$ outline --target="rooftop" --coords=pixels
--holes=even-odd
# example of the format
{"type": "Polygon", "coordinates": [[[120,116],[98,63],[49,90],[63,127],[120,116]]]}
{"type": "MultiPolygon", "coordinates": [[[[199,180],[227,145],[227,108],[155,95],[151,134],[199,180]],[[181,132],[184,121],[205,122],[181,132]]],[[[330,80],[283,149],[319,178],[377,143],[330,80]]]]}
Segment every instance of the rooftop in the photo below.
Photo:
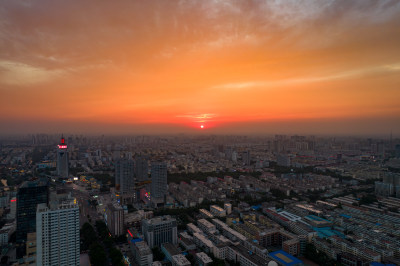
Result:
{"type": "Polygon", "coordinates": [[[281,250],[276,251],[268,254],[273,260],[277,261],[281,264],[286,265],[284,266],[289,266],[293,265],[302,264],[302,261],[287,253],[281,250]]]}

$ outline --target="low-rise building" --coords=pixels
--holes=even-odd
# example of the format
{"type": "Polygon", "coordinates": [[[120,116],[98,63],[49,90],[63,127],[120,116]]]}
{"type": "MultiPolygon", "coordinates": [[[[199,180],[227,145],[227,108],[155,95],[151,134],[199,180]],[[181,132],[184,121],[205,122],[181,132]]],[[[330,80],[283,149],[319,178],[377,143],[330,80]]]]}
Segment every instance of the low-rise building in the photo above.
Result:
{"type": "Polygon", "coordinates": [[[181,254],[176,255],[172,256],[172,265],[175,266],[190,266],[191,264],[189,260],[183,255],[181,254]]]}
{"type": "Polygon", "coordinates": [[[134,242],[133,245],[133,253],[136,263],[141,266],[147,266],[152,265],[153,259],[153,255],[151,250],[147,244],[143,241],[138,241],[140,242],[134,242]]]}
{"type": "Polygon", "coordinates": [[[198,265],[202,266],[206,266],[212,263],[213,261],[208,255],[203,252],[198,252],[200,253],[196,253],[196,261],[198,264],[198,265]]]}
{"type": "Polygon", "coordinates": [[[216,205],[212,205],[211,204],[210,209],[211,214],[212,214],[217,217],[225,217],[226,215],[226,210],[216,205]]]}

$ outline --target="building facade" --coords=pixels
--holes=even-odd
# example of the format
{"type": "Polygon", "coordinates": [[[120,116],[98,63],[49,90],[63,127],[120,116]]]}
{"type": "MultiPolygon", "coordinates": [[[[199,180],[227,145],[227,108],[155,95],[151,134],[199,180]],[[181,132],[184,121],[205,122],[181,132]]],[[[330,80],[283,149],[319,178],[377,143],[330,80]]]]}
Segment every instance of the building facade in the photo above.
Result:
{"type": "Polygon", "coordinates": [[[107,205],[106,214],[106,222],[108,227],[110,231],[113,236],[118,236],[123,234],[124,232],[123,228],[124,224],[124,211],[122,207],[119,204],[115,203],[111,203],[107,205]]]}
{"type": "Polygon", "coordinates": [[[79,207],[75,199],[70,199],[59,203],[48,205],[44,203],[37,206],[36,221],[36,249],[37,255],[36,257],[37,265],[80,265],[80,234],[79,211],[79,207]]]}
{"type": "Polygon", "coordinates": [[[151,181],[152,179],[151,188],[151,198],[153,202],[164,202],[164,199],[167,192],[167,164],[163,162],[153,162],[151,166],[151,181]]]}
{"type": "Polygon", "coordinates": [[[36,213],[37,205],[43,203],[48,203],[48,184],[47,180],[37,180],[35,181],[28,181],[22,184],[18,191],[16,201],[17,199],[17,211],[16,215],[17,223],[16,237],[17,247],[17,257],[22,257],[25,252],[25,243],[27,238],[27,234],[31,233],[36,231],[36,213]]]}
{"type": "Polygon", "coordinates": [[[138,182],[148,181],[149,180],[148,173],[148,161],[146,157],[144,156],[136,156],[135,161],[135,175],[138,182]]]}
{"type": "Polygon", "coordinates": [[[115,180],[116,188],[120,193],[125,194],[134,193],[135,184],[134,169],[134,162],[133,160],[128,158],[129,159],[120,159],[116,161],[115,166],[115,180]]]}
{"type": "Polygon", "coordinates": [[[172,218],[168,216],[163,216],[150,219],[142,220],[142,232],[146,241],[151,249],[156,246],[159,246],[164,243],[168,243],[177,244],[177,224],[176,219],[172,218]]]}

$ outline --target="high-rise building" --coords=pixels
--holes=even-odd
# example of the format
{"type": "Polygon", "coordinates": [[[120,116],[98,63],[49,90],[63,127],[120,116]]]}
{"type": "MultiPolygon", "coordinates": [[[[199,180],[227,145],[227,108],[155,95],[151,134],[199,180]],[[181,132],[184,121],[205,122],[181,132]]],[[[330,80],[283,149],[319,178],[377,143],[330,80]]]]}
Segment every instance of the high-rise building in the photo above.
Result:
{"type": "Polygon", "coordinates": [[[26,249],[26,256],[24,256],[24,265],[36,265],[36,256],[37,252],[36,247],[37,249],[36,240],[36,232],[32,232],[34,233],[29,233],[27,234],[26,249]]]}
{"type": "Polygon", "coordinates": [[[49,204],[44,203],[37,206],[36,219],[36,249],[37,253],[36,257],[37,265],[80,265],[80,239],[79,206],[74,198],[69,198],[67,199],[57,199],[49,204]]]}
{"type": "Polygon", "coordinates": [[[27,239],[27,234],[36,231],[36,213],[37,205],[43,203],[48,203],[48,183],[47,179],[40,179],[35,181],[27,181],[22,184],[18,190],[17,197],[17,211],[16,215],[17,225],[16,235],[17,249],[17,257],[22,257],[25,252],[25,243],[27,239]]]}
{"type": "Polygon", "coordinates": [[[146,241],[150,248],[152,248],[156,246],[160,247],[160,245],[164,243],[168,243],[177,244],[177,224],[176,219],[172,218],[168,215],[164,216],[157,217],[150,219],[146,219],[142,221],[142,232],[146,241]]]}
{"type": "Polygon", "coordinates": [[[244,151],[242,154],[242,160],[244,164],[244,165],[249,166],[251,164],[251,160],[250,151],[246,150],[248,151],[244,151]]]}
{"type": "Polygon", "coordinates": [[[138,182],[148,181],[149,180],[148,173],[148,161],[146,157],[144,156],[137,156],[135,159],[135,175],[138,182]]]}
{"type": "Polygon", "coordinates": [[[69,173],[68,160],[68,152],[64,137],[61,138],[61,142],[58,146],[57,151],[57,175],[62,178],[68,178],[69,173]]]}
{"type": "Polygon", "coordinates": [[[397,144],[395,147],[395,154],[396,158],[400,158],[400,144],[397,144]]]}
{"type": "Polygon", "coordinates": [[[135,183],[134,176],[134,161],[131,159],[121,159],[115,162],[115,178],[116,190],[122,193],[126,194],[130,193],[134,193],[134,188],[135,183]]]}
{"type": "Polygon", "coordinates": [[[151,166],[151,179],[152,179],[150,195],[151,199],[152,202],[156,204],[164,203],[164,199],[167,193],[167,164],[163,162],[153,162],[151,166]]]}
{"type": "Polygon", "coordinates": [[[13,197],[10,201],[10,212],[7,216],[8,219],[15,219],[16,217],[16,211],[17,201],[16,197],[13,197]]]}
{"type": "Polygon", "coordinates": [[[280,166],[290,167],[291,163],[290,158],[288,155],[282,154],[277,154],[276,157],[277,165],[280,166]]]}
{"type": "Polygon", "coordinates": [[[375,193],[380,196],[389,197],[395,197],[400,198],[400,174],[388,172],[384,174],[382,182],[376,181],[375,184],[375,193]]]}
{"type": "Polygon", "coordinates": [[[118,236],[123,234],[124,232],[123,228],[124,224],[124,211],[122,207],[119,204],[115,203],[111,203],[107,205],[106,216],[106,223],[110,231],[113,236],[118,236]]]}

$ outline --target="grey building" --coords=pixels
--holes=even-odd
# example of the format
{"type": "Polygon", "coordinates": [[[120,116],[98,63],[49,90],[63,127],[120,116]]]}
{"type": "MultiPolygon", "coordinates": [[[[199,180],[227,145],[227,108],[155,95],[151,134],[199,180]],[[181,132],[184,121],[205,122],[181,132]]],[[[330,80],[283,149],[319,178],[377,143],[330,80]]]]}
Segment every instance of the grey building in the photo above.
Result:
{"type": "Polygon", "coordinates": [[[106,216],[106,222],[108,227],[110,231],[113,236],[118,236],[123,234],[124,232],[123,228],[124,224],[124,211],[122,207],[116,203],[110,203],[107,205],[106,216]]]}
{"type": "Polygon", "coordinates": [[[135,159],[135,175],[138,182],[148,181],[149,180],[148,173],[148,161],[146,156],[137,156],[135,159]]]}
{"type": "Polygon", "coordinates": [[[148,246],[144,241],[139,241],[137,242],[130,242],[132,252],[134,256],[136,263],[141,266],[148,266],[152,265],[153,259],[153,255],[151,250],[148,246]]]}
{"type": "Polygon", "coordinates": [[[395,197],[400,198],[400,174],[388,172],[387,174],[386,172],[383,178],[383,181],[381,182],[376,181],[375,184],[375,191],[376,195],[387,197],[395,197]]]}
{"type": "Polygon", "coordinates": [[[163,162],[153,162],[151,166],[151,180],[152,178],[151,188],[150,193],[151,191],[151,199],[153,203],[158,204],[163,203],[165,197],[167,193],[167,164],[163,162]]]}
{"type": "Polygon", "coordinates": [[[150,219],[146,219],[142,221],[142,232],[144,237],[150,248],[152,248],[156,246],[160,247],[160,245],[164,243],[168,243],[177,244],[177,224],[176,219],[172,218],[168,215],[166,216],[157,217],[150,219]]]}
{"type": "Polygon", "coordinates": [[[135,184],[134,169],[134,161],[131,159],[120,159],[116,161],[115,166],[115,185],[117,190],[121,193],[125,194],[130,193],[134,193],[135,184]]]}

